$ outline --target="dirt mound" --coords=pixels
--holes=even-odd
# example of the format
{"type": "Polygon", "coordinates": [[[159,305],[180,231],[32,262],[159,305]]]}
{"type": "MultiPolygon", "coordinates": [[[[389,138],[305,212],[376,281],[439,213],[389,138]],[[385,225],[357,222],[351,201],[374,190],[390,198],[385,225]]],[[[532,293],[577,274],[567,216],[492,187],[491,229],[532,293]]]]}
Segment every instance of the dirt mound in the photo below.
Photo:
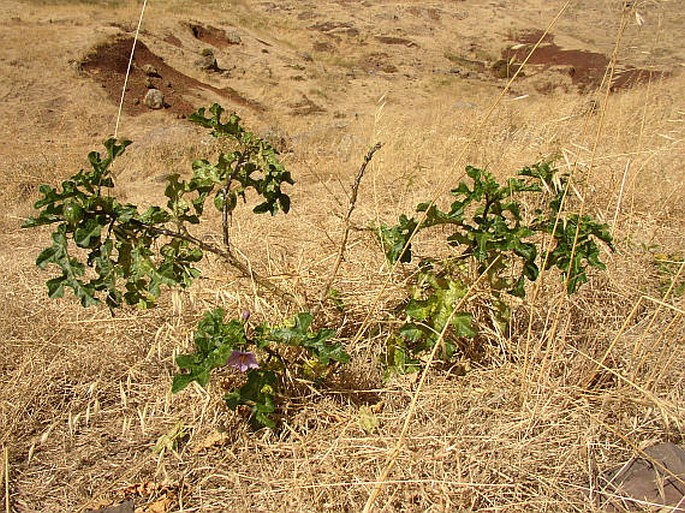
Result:
{"type": "MultiPolygon", "coordinates": [[[[542,71],[559,71],[570,76],[573,84],[577,86],[582,93],[591,90],[600,85],[609,64],[609,59],[605,54],[574,49],[563,49],[554,42],[554,35],[546,34],[541,44],[533,54],[527,64],[526,69],[537,67],[542,71]]],[[[520,63],[524,61],[534,45],[543,35],[543,31],[531,30],[520,33],[515,39],[515,44],[507,47],[502,53],[502,62],[506,62],[508,74],[513,74],[520,63]]],[[[619,69],[615,74],[611,90],[616,91],[667,76],[664,72],[651,70],[640,69],[628,66],[619,69]]]]}
{"type": "MultiPolygon", "coordinates": [[[[184,117],[194,111],[196,107],[187,99],[199,90],[210,91],[231,102],[260,111],[264,110],[263,106],[257,102],[246,98],[230,87],[218,88],[188,76],[168,65],[142,42],[138,40],[127,86],[127,92],[124,104],[124,111],[130,115],[137,115],[149,111],[143,101],[149,90],[155,88],[164,95],[164,109],[184,117]]],[[[133,42],[132,37],[119,38],[97,47],[86,58],[82,64],[82,69],[103,86],[114,102],[119,102],[133,42]]]]}
{"type": "Polygon", "coordinates": [[[188,25],[195,38],[201,41],[217,48],[225,48],[234,45],[240,44],[241,40],[240,36],[236,32],[228,33],[221,29],[219,29],[209,25],[205,25],[194,23],[188,25]]]}

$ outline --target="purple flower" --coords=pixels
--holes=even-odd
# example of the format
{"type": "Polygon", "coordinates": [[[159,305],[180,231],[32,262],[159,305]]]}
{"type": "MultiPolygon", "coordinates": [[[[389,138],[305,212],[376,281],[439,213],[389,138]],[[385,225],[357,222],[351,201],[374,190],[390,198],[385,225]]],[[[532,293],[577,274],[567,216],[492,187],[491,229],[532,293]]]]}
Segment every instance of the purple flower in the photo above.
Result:
{"type": "Polygon", "coordinates": [[[241,314],[241,317],[243,321],[247,321],[250,317],[250,311],[248,310],[243,310],[241,314]]]}
{"type": "Polygon", "coordinates": [[[256,357],[253,352],[246,352],[234,350],[229,357],[227,361],[227,365],[233,367],[241,372],[245,372],[250,369],[258,369],[259,367],[256,357]]]}

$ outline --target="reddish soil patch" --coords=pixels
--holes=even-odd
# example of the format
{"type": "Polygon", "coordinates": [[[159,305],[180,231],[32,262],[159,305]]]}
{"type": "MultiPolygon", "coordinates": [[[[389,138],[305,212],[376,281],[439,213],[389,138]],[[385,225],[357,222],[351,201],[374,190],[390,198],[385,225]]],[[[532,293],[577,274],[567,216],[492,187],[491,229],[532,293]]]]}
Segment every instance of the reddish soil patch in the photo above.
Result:
{"type": "Polygon", "coordinates": [[[396,45],[400,45],[408,47],[419,47],[416,43],[408,39],[400,37],[390,36],[376,36],[376,39],[380,42],[385,44],[396,45]]]}
{"type": "MultiPolygon", "coordinates": [[[[553,36],[547,34],[526,65],[538,66],[545,70],[552,68],[562,69],[570,75],[573,83],[583,92],[593,89],[600,85],[602,81],[609,62],[608,57],[600,53],[571,49],[564,49],[555,44],[553,36]]],[[[624,67],[620,73],[616,73],[610,90],[616,91],[666,76],[665,72],[645,70],[631,67],[624,67]]],[[[542,37],[543,31],[531,30],[517,35],[515,48],[509,47],[502,52],[502,58],[508,63],[520,63],[524,61],[534,44],[542,37]]]]}
{"type": "Polygon", "coordinates": [[[234,45],[239,44],[239,39],[233,39],[223,30],[210,26],[206,26],[198,24],[188,24],[189,27],[194,37],[201,41],[217,48],[225,48],[234,45]]]}
{"type": "MultiPolygon", "coordinates": [[[[124,104],[124,110],[127,114],[136,115],[149,111],[143,104],[143,99],[151,87],[160,90],[164,96],[167,110],[185,117],[197,109],[184,97],[192,95],[192,91],[202,89],[213,92],[234,103],[257,110],[265,110],[259,103],[245,98],[232,88],[217,88],[181,73],[168,65],[159,57],[150,51],[144,43],[138,40],[127,88],[127,92],[124,104]],[[145,70],[151,67],[156,73],[152,75],[145,70]]],[[[112,41],[95,48],[82,64],[82,69],[95,79],[109,94],[114,102],[119,102],[133,42],[132,38],[128,37],[112,41]]]]}
{"type": "Polygon", "coordinates": [[[164,41],[177,47],[177,48],[181,48],[183,46],[182,43],[179,38],[172,34],[168,34],[164,39],[164,41]]]}
{"type": "Polygon", "coordinates": [[[614,91],[631,87],[670,76],[670,73],[652,70],[648,70],[633,68],[628,68],[618,74],[615,74],[612,89],[614,91]]]}

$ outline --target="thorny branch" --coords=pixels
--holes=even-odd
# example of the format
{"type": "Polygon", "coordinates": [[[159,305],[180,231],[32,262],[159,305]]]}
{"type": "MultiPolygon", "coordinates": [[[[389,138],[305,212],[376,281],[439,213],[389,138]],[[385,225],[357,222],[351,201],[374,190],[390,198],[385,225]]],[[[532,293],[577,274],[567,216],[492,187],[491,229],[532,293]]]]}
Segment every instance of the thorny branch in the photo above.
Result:
{"type": "Polygon", "coordinates": [[[322,289],[318,302],[311,309],[312,316],[316,316],[323,305],[329,293],[344,257],[350,230],[351,230],[351,216],[355,208],[360,184],[367,167],[376,152],[381,149],[382,143],[378,142],[367,153],[361,166],[356,176],[352,187],[348,210],[344,219],[344,226],[342,238],[335,263],[326,283],[322,289]]]}
{"type": "Polygon", "coordinates": [[[242,276],[253,280],[262,287],[277,296],[293,304],[300,306],[302,302],[298,297],[293,294],[282,289],[267,278],[260,275],[250,269],[244,264],[240,262],[229,248],[223,249],[214,245],[201,240],[186,231],[184,233],[149,225],[138,221],[133,221],[138,225],[153,232],[173,238],[184,240],[195,245],[204,251],[209,252],[218,256],[241,273],[242,276]]]}

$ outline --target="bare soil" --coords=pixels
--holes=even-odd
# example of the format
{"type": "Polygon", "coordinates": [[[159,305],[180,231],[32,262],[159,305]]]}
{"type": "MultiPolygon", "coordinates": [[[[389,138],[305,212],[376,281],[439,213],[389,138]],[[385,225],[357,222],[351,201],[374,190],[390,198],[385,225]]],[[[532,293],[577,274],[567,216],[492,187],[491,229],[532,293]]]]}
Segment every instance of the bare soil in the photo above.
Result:
{"type": "MultiPolygon", "coordinates": [[[[124,107],[127,114],[132,115],[140,114],[149,110],[142,101],[149,89],[155,88],[163,93],[168,112],[182,116],[186,116],[197,109],[191,101],[198,90],[206,90],[216,93],[221,99],[234,105],[259,110],[264,108],[256,101],[247,99],[230,87],[219,88],[183,74],[165,63],[160,57],[151,52],[143,42],[137,42],[127,85],[124,107]],[[146,71],[146,66],[153,70],[152,74],[146,71]]],[[[133,46],[133,37],[122,37],[96,47],[91,54],[86,57],[82,64],[82,69],[104,88],[114,103],[120,98],[133,46]]]]}
{"type": "MultiPolygon", "coordinates": [[[[538,30],[529,30],[524,32],[516,38],[516,44],[505,49],[502,54],[502,58],[508,63],[510,74],[527,58],[540,39],[542,44],[536,48],[527,62],[537,73],[558,72],[568,74],[581,93],[595,90],[601,86],[610,61],[607,55],[600,53],[583,50],[571,49],[564,49],[554,43],[554,36],[538,30]]],[[[625,66],[616,74],[611,84],[610,91],[615,92],[653,81],[657,81],[670,73],[662,71],[641,69],[630,66],[625,66]]]]}

